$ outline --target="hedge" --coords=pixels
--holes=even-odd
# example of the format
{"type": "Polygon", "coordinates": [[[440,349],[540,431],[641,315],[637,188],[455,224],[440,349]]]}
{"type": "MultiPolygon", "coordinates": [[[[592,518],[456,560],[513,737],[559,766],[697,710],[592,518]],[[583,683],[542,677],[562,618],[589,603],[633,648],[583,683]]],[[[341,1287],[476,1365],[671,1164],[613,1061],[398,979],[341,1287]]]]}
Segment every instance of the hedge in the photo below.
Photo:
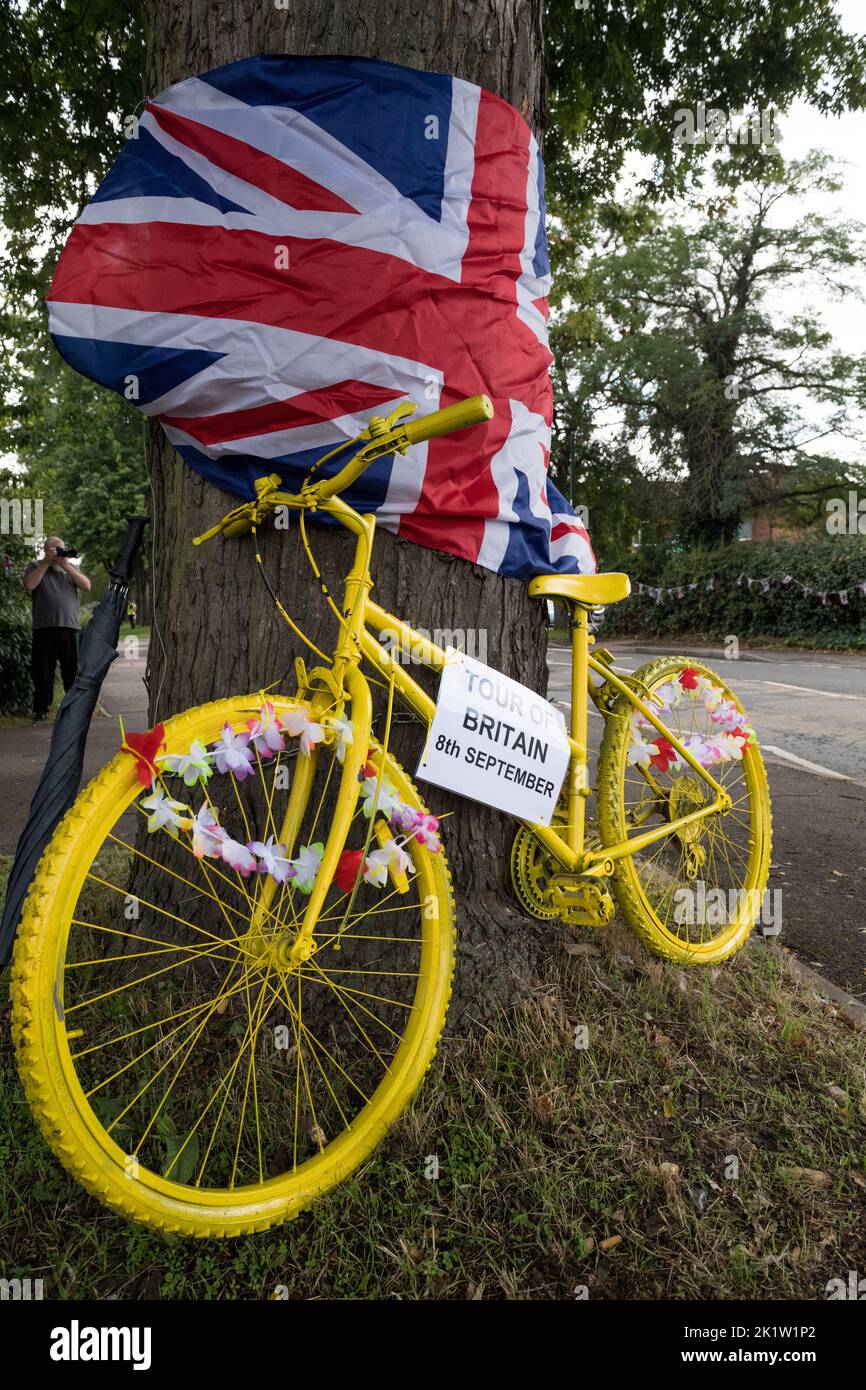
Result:
{"type": "Polygon", "coordinates": [[[788,645],[831,648],[866,648],[866,537],[813,535],[792,541],[740,542],[711,550],[679,551],[657,547],[604,556],[604,569],[622,569],[630,575],[633,591],[630,598],[605,610],[604,634],[638,633],[659,638],[676,633],[697,634],[715,642],[734,634],[741,640],[780,640],[788,645]],[[659,602],[653,592],[638,593],[639,583],[664,592],[659,602]],[[839,600],[838,591],[847,591],[847,604],[839,600]]]}
{"type": "Polygon", "coordinates": [[[0,713],[21,714],[26,712],[32,704],[32,687],[30,673],[31,632],[31,615],[28,609],[0,603],[0,713]]]}

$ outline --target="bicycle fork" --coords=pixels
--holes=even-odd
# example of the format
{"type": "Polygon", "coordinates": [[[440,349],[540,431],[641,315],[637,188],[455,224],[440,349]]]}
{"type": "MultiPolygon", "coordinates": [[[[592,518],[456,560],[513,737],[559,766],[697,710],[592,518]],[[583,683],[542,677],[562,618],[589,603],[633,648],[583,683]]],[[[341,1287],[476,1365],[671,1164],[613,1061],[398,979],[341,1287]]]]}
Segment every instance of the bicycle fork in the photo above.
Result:
{"type": "MultiPolygon", "coordinates": [[[[276,944],[276,957],[281,966],[295,968],[315,954],[314,931],[341,855],[346,844],[359,797],[359,775],[366,760],[372,728],[372,704],[370,688],[360,669],[364,601],[372,583],[368,569],[376,521],[372,515],[358,516],[337,499],[331,499],[327,509],[341,515],[357,539],[354,561],[345,583],[343,613],[332,668],[313,671],[308,681],[303,664],[299,663],[300,699],[305,700],[312,686],[311,712],[315,720],[329,712],[344,716],[347,697],[353,739],[345,748],[334,812],[322,856],[300,924],[295,917],[291,927],[278,919],[276,926],[285,928],[276,944]]],[[[307,757],[300,752],[278,840],[292,856],[315,780],[319,749],[315,747],[307,757]]],[[[264,943],[266,927],[275,920],[271,909],[277,885],[270,877],[257,901],[252,920],[253,931],[264,943]]]]}

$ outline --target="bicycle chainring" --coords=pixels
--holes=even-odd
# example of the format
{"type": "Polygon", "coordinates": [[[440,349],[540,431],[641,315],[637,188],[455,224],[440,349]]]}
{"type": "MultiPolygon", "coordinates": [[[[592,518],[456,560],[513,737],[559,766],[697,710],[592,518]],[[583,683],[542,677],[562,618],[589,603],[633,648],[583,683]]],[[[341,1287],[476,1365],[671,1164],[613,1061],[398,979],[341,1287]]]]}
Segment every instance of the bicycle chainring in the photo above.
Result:
{"type": "MultiPolygon", "coordinates": [[[[553,890],[553,878],[563,876],[563,866],[549,853],[528,827],[524,826],[517,831],[512,847],[510,861],[512,884],[516,895],[524,909],[531,915],[542,920],[567,919],[561,902],[556,901],[553,890]]],[[[553,816],[552,827],[562,832],[567,822],[567,812],[560,806],[553,816]]],[[[594,827],[588,827],[585,843],[587,849],[601,848],[600,839],[594,827]]]]}

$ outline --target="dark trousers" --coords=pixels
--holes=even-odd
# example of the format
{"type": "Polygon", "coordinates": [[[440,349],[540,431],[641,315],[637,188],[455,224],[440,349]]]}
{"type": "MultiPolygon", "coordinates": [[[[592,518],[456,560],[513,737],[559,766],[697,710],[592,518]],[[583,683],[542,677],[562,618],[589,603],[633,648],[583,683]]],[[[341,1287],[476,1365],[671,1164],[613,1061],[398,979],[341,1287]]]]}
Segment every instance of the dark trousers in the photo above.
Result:
{"type": "Polygon", "coordinates": [[[56,666],[59,661],[64,690],[69,690],[77,672],[79,632],[75,629],[59,627],[34,629],[32,636],[31,672],[34,690],[34,711],[38,716],[47,714],[53,699],[56,666]]]}

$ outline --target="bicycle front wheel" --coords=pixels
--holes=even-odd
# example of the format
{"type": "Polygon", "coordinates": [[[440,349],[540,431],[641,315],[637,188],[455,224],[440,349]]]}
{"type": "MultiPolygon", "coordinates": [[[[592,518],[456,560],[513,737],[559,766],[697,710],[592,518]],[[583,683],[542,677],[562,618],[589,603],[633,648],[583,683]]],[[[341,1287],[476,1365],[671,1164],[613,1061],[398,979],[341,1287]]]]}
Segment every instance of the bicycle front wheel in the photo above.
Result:
{"type": "Polygon", "coordinates": [[[349,725],[329,731],[295,701],[248,696],[203,705],[169,721],[153,787],[142,787],[135,758],[121,751],[78,798],[44,853],[24,909],[13,968],[13,1025],[19,1068],[32,1110],[58,1158],[91,1193],[128,1217],[190,1236],[225,1236],[261,1230],[295,1215],[357,1167],[408,1102],[432,1060],[445,1018],[453,966],[453,897],[435,827],[410,780],[390,755],[372,744],[344,853],[315,924],[312,955],[295,961],[291,952],[327,838],[349,725]]]}

